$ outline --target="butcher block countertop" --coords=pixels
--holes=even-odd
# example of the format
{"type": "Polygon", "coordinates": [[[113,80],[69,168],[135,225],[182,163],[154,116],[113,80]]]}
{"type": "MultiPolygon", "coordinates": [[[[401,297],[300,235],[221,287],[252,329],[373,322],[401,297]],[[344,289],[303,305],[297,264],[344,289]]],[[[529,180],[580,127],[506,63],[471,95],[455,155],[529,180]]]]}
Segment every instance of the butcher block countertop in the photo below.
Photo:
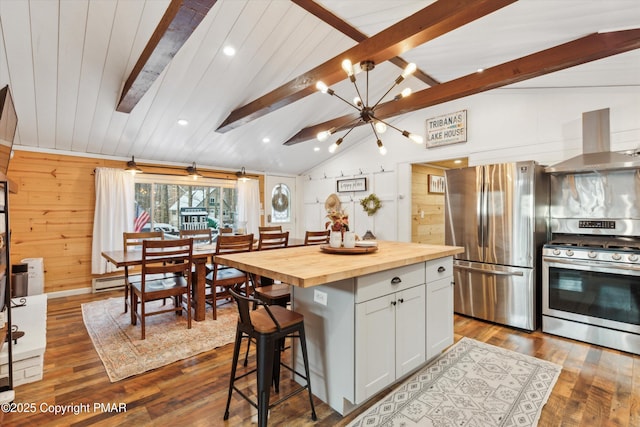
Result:
{"type": "Polygon", "coordinates": [[[463,252],[463,248],[454,246],[446,246],[410,243],[391,241],[378,241],[378,248],[376,252],[361,254],[330,254],[322,252],[320,246],[304,246],[215,256],[215,261],[251,273],[267,277],[300,287],[304,288],[355,277],[399,267],[453,255],[463,252]]]}

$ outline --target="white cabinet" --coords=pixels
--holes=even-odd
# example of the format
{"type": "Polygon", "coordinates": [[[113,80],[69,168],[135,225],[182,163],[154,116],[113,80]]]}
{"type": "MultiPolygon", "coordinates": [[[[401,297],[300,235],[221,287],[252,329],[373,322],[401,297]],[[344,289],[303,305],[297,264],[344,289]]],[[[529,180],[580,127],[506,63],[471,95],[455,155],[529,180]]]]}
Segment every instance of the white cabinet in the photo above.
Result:
{"type": "Polygon", "coordinates": [[[362,403],[384,388],[421,365],[425,362],[425,288],[424,281],[425,267],[423,263],[413,265],[358,278],[356,288],[355,335],[355,404],[362,403]]]}
{"type": "Polygon", "coordinates": [[[451,257],[448,257],[427,262],[426,277],[426,359],[428,360],[438,355],[440,352],[453,343],[454,336],[453,325],[453,266],[451,257]]]}

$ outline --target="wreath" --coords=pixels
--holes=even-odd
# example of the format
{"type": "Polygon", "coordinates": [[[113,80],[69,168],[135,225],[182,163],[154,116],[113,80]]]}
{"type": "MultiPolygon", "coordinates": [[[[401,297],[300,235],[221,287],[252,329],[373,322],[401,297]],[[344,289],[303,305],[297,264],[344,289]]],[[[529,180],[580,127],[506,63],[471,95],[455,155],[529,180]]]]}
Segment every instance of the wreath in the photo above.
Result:
{"type": "Polygon", "coordinates": [[[272,198],[272,208],[278,212],[284,212],[287,210],[289,202],[286,194],[283,194],[281,186],[277,186],[277,193],[274,194],[272,198]]]}
{"type": "Polygon", "coordinates": [[[376,195],[372,193],[366,198],[360,200],[360,204],[364,210],[370,216],[374,215],[382,206],[380,199],[376,195]]]}

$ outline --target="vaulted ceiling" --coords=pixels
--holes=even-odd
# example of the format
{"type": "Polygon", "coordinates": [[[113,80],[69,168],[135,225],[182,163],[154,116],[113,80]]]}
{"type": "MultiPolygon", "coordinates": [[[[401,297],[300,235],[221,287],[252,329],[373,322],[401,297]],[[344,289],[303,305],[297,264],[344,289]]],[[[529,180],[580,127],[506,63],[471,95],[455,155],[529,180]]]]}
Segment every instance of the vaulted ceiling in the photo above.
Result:
{"type": "MultiPolygon", "coordinates": [[[[135,155],[137,161],[221,168],[299,174],[328,159],[330,141],[318,142],[314,134],[329,127],[340,128],[354,118],[352,108],[335,98],[316,92],[314,83],[320,78],[341,95],[351,97],[355,91],[339,65],[346,56],[354,62],[370,59],[377,64],[370,74],[370,97],[381,97],[409,61],[417,64],[418,72],[397,88],[411,87],[415,94],[399,101],[381,102],[378,113],[391,123],[403,114],[482,91],[509,88],[640,86],[640,2],[636,0],[392,0],[176,0],[0,0],[0,86],[10,85],[19,119],[14,145],[30,149],[105,156],[126,160],[135,155]],[[235,56],[226,56],[222,50],[228,45],[236,48],[235,56]],[[178,119],[188,120],[188,126],[178,125],[178,119]]],[[[354,140],[371,135],[355,130],[354,140]]]]}

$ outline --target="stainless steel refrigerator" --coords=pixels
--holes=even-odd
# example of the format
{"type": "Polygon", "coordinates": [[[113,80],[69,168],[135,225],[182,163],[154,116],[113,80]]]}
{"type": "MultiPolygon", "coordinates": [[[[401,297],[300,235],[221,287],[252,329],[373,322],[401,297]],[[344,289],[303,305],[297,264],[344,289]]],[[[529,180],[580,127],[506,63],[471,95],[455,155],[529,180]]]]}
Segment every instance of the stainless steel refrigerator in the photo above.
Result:
{"type": "Polygon", "coordinates": [[[533,161],[487,165],[449,170],[445,171],[446,188],[445,199],[445,239],[447,245],[462,246],[465,251],[454,258],[454,312],[530,331],[537,329],[541,313],[541,285],[540,262],[542,245],[548,240],[549,181],[541,166],[533,161]]]}

